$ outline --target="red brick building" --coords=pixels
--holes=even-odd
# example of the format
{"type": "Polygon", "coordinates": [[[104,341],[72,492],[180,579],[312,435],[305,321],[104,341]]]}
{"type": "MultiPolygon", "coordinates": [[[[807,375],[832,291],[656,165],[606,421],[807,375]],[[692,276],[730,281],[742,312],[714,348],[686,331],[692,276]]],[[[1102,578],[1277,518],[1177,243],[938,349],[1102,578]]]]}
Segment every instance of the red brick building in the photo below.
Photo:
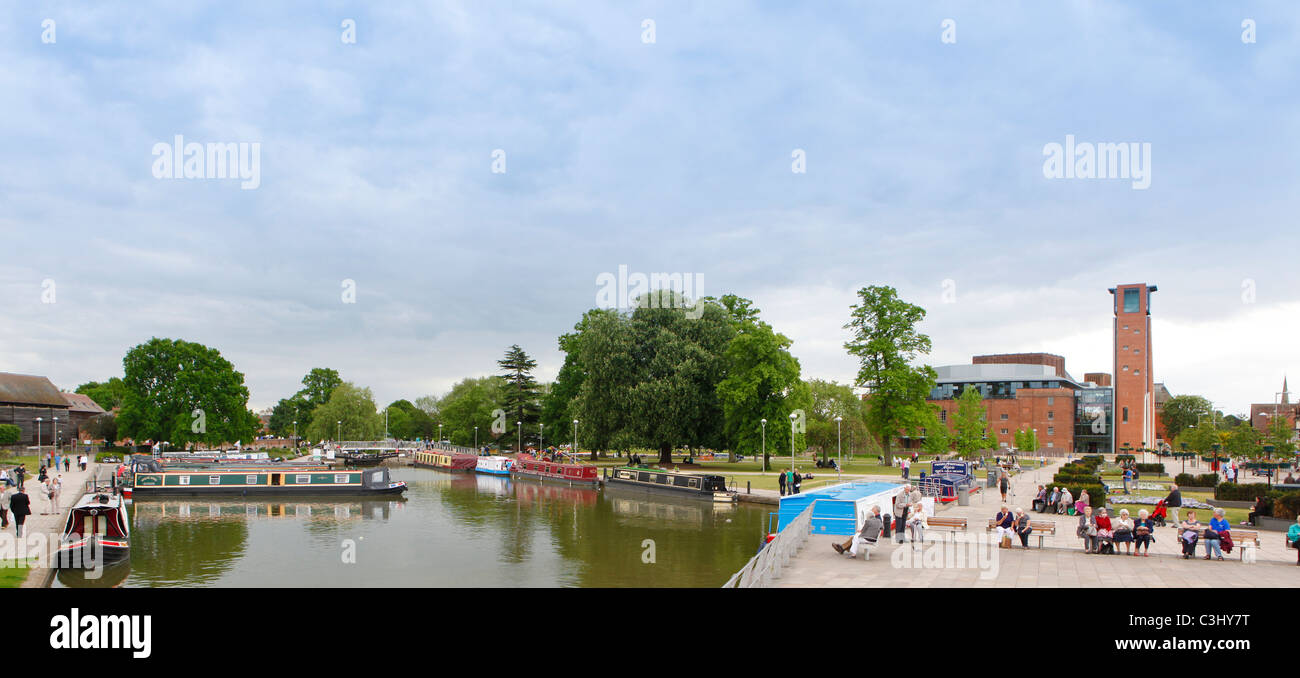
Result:
{"type": "Polygon", "coordinates": [[[1253,427],[1262,434],[1267,434],[1270,424],[1274,418],[1287,420],[1288,429],[1293,432],[1293,438],[1300,433],[1300,404],[1291,403],[1286,378],[1284,377],[1282,392],[1276,395],[1273,403],[1251,404],[1250,422],[1253,427]]]}

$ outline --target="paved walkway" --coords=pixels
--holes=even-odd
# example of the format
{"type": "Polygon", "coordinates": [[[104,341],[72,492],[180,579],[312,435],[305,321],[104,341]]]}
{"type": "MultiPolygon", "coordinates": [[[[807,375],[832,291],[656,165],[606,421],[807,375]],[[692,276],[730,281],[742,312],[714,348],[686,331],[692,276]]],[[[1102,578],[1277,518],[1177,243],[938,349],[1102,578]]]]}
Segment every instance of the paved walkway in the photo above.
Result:
{"type": "MultiPolygon", "coordinates": [[[[41,484],[32,475],[24,482],[25,489],[31,500],[33,514],[28,516],[24,531],[25,535],[43,534],[47,543],[57,543],[60,539],[69,509],[82,497],[85,482],[94,476],[97,466],[104,466],[91,461],[87,466],[87,471],[81,472],[74,463],[69,472],[62,472],[62,490],[57,510],[51,511],[50,504],[41,490],[41,484]]],[[[47,566],[49,548],[41,552],[36,563],[22,586],[26,588],[43,587],[51,573],[47,566]]],[[[5,531],[12,535],[15,530],[11,514],[10,527],[5,531]]],[[[116,465],[108,464],[110,468],[116,465]]]]}
{"type": "MultiPolygon", "coordinates": [[[[982,548],[969,544],[959,548],[928,543],[918,551],[915,544],[882,543],[867,562],[838,555],[829,545],[847,538],[814,534],[773,585],[784,587],[1079,587],[1102,586],[1145,587],[1300,587],[1300,567],[1296,567],[1296,551],[1284,547],[1284,533],[1260,531],[1262,546],[1256,550],[1254,563],[1240,563],[1237,547],[1221,561],[1183,560],[1173,527],[1158,528],[1150,557],[1084,554],[1081,540],[1075,536],[1077,517],[1030,513],[1033,520],[1054,520],[1057,524],[1057,536],[1045,538],[1045,549],[1036,548],[1037,538],[1031,538],[1032,549],[1001,550],[990,544],[982,548]]],[[[970,538],[984,539],[987,520],[996,514],[1002,502],[996,488],[986,488],[966,507],[950,505],[938,511],[941,517],[968,517],[970,538]]],[[[1041,470],[1024,472],[1014,478],[1007,505],[1029,510],[1039,483],[1048,484],[1059,462],[1041,470]]],[[[927,536],[944,537],[937,529],[927,536]]]]}

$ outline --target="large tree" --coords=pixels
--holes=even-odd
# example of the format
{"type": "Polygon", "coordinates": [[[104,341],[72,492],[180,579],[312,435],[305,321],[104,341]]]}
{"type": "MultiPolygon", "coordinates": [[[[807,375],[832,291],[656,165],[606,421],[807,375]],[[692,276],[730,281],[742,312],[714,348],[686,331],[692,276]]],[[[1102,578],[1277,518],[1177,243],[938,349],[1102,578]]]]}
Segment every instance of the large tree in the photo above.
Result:
{"type": "MultiPolygon", "coordinates": [[[[787,415],[796,410],[805,410],[804,421],[811,432],[813,428],[814,405],[809,386],[800,379],[800,362],[789,353],[790,339],[775,332],[770,325],[758,319],[758,311],[746,300],[729,295],[723,298],[723,304],[729,315],[734,333],[725,350],[726,377],[717,385],[717,392],[722,404],[726,442],[731,452],[745,454],[763,454],[765,470],[768,466],[772,445],[762,451],[763,419],[768,421],[768,433],[778,440],[782,431],[789,440],[790,421],[787,415]]],[[[830,410],[820,413],[822,421],[831,415],[830,410]]]]}
{"type": "Polygon", "coordinates": [[[981,394],[977,388],[965,388],[957,399],[957,408],[951,418],[952,434],[955,450],[961,458],[971,458],[977,456],[980,451],[994,448],[998,445],[987,420],[987,413],[981,394]]]}
{"type": "Polygon", "coordinates": [[[1161,410],[1160,417],[1165,429],[1167,437],[1171,440],[1175,439],[1184,431],[1196,425],[1199,420],[1212,414],[1211,403],[1205,397],[1194,395],[1178,395],[1165,402],[1161,410]]]}
{"type": "Polygon", "coordinates": [[[125,399],[127,389],[122,379],[118,377],[113,377],[105,382],[97,382],[93,381],[82,384],[75,389],[76,393],[87,395],[105,410],[111,410],[116,407],[120,407],[125,399]]]}
{"type": "Polygon", "coordinates": [[[388,433],[395,438],[401,440],[431,440],[436,436],[437,426],[433,419],[426,413],[408,400],[402,399],[390,404],[386,409],[388,417],[388,433]]]}
{"type": "Polygon", "coordinates": [[[634,344],[631,335],[630,318],[611,309],[589,310],[575,327],[576,332],[560,337],[560,348],[566,352],[566,362],[547,401],[551,407],[544,418],[549,426],[561,426],[575,419],[580,420],[580,437],[591,450],[594,459],[602,451],[613,448],[622,433],[625,446],[630,446],[628,422],[633,415],[631,392],[636,377],[634,344]],[[564,400],[568,393],[568,406],[561,410],[560,404],[564,400]],[[563,418],[555,418],[561,411],[565,413],[563,418]]]}
{"type": "Polygon", "coordinates": [[[517,344],[507,349],[505,356],[497,362],[502,371],[502,399],[501,408],[506,413],[505,432],[508,440],[518,440],[517,423],[521,422],[525,431],[533,430],[538,420],[539,406],[539,387],[531,372],[537,363],[517,344]]]}
{"type": "Polygon", "coordinates": [[[441,398],[438,404],[439,417],[438,422],[444,425],[443,436],[453,444],[465,446],[473,445],[475,441],[475,428],[477,425],[477,441],[480,446],[491,436],[491,425],[495,418],[493,412],[501,407],[503,400],[503,383],[501,377],[490,376],[477,378],[467,378],[454,385],[450,392],[441,398]]]}
{"type": "Polygon", "coordinates": [[[383,434],[383,417],[377,410],[371,390],[345,381],[333,390],[326,402],[315,410],[306,437],[311,440],[336,440],[340,437],[344,440],[376,440],[383,434]]]}
{"type": "Polygon", "coordinates": [[[1287,418],[1282,416],[1270,416],[1262,442],[1274,447],[1274,458],[1289,458],[1295,451],[1294,432],[1287,418]]]}
{"type": "Polygon", "coordinates": [[[886,286],[870,286],[858,290],[859,302],[851,306],[851,318],[844,328],[852,330],[853,338],[844,347],[860,360],[857,384],[867,389],[867,427],[881,441],[886,464],[892,463],[891,440],[902,430],[914,428],[926,419],[928,410],[926,401],[936,381],[936,373],[927,365],[912,365],[913,361],[932,350],[929,336],[917,332],[916,325],[925,318],[925,309],[899,299],[896,289],[886,286]]]}
{"type": "Polygon", "coordinates": [[[334,389],[344,383],[337,371],[329,368],[314,368],[300,381],[303,387],[295,395],[280,400],[273,409],[267,426],[276,436],[289,437],[296,428],[300,435],[310,427],[313,412],[330,398],[334,389]]]}
{"type": "Polygon", "coordinates": [[[148,342],[131,348],[123,359],[125,393],[117,423],[120,437],[138,440],[168,441],[174,446],[181,447],[196,443],[216,444],[252,439],[260,428],[260,419],[247,408],[248,393],[243,375],[215,349],[187,341],[153,338],[148,342]]]}

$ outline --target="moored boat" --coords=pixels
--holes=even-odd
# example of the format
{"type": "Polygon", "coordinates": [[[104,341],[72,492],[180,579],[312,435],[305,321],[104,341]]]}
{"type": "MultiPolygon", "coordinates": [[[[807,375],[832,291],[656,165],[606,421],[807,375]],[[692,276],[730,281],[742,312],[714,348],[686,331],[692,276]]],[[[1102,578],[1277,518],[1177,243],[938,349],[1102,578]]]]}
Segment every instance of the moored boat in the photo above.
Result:
{"type": "Polygon", "coordinates": [[[513,477],[574,484],[597,485],[601,482],[596,466],[588,464],[553,461],[539,459],[526,454],[521,454],[510,468],[510,472],[513,477]]]}
{"type": "Polygon", "coordinates": [[[87,493],[70,509],[60,542],[55,563],[57,568],[90,568],[123,560],[129,556],[130,542],[129,524],[122,497],[106,490],[87,493]]]}
{"type": "Polygon", "coordinates": [[[427,450],[418,452],[414,456],[413,465],[417,467],[433,468],[446,471],[461,472],[475,472],[479,455],[438,450],[427,450]]]}
{"type": "Polygon", "coordinates": [[[607,487],[613,487],[658,492],[665,492],[688,496],[693,496],[711,501],[730,502],[735,500],[734,493],[727,491],[724,477],[719,475],[695,474],[640,467],[621,467],[614,470],[606,482],[607,487]]]}
{"type": "Polygon", "coordinates": [[[500,456],[484,456],[478,458],[475,469],[477,473],[483,474],[509,476],[512,464],[514,460],[508,457],[500,456]]]}
{"type": "Polygon", "coordinates": [[[392,480],[388,467],[359,470],[330,470],[320,466],[287,467],[256,467],[232,468],[224,466],[207,468],[166,468],[156,463],[136,462],[133,477],[133,499],[137,501],[157,496],[242,495],[290,495],[295,496],[400,494],[408,489],[405,482],[392,480]]]}

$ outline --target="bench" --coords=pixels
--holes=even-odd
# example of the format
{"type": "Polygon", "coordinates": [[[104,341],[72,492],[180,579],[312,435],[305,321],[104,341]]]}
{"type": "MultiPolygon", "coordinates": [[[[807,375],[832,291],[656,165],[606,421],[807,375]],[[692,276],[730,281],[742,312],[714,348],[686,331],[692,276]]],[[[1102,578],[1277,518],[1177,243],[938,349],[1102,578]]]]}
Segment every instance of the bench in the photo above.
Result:
{"type": "Polygon", "coordinates": [[[955,533],[959,531],[966,532],[968,527],[968,519],[963,517],[947,517],[927,516],[926,521],[927,525],[927,529],[935,529],[944,530],[951,533],[955,533]]]}
{"type": "MultiPolygon", "coordinates": [[[[1029,523],[1031,530],[1030,537],[1038,537],[1039,541],[1039,549],[1043,548],[1043,538],[1047,536],[1055,536],[1057,525],[1055,521],[1039,521],[1031,520],[1029,523]]],[[[989,519],[986,532],[993,532],[997,524],[996,519],[989,519]]]]}
{"type": "Polygon", "coordinates": [[[1233,529],[1229,529],[1229,533],[1235,546],[1239,551],[1239,558],[1244,561],[1244,554],[1247,544],[1252,548],[1259,548],[1261,544],[1258,531],[1233,529]]]}

